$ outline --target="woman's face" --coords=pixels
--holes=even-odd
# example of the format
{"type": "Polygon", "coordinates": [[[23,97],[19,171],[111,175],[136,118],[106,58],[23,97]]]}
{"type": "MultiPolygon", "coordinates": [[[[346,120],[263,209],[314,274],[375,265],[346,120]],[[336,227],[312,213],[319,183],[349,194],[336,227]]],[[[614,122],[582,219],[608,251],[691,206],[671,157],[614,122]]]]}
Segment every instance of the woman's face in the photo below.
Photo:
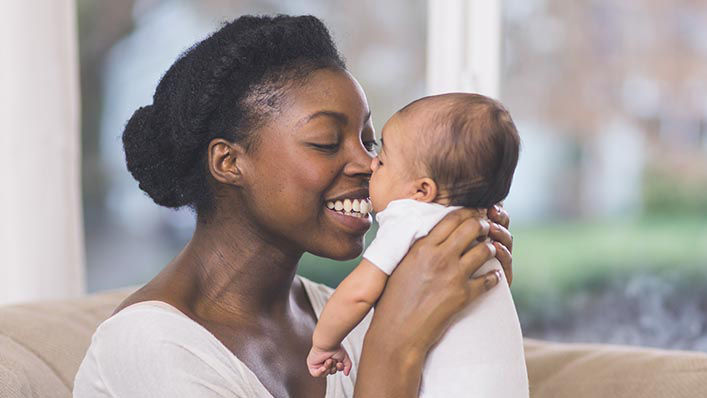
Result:
{"type": "Polygon", "coordinates": [[[369,213],[346,215],[328,207],[345,204],[345,199],[367,202],[371,160],[374,155],[375,135],[365,94],[355,79],[346,71],[323,69],[314,72],[303,85],[290,88],[279,111],[258,131],[258,144],[246,155],[249,166],[244,174],[244,197],[249,210],[261,228],[278,244],[317,255],[337,259],[355,258],[363,249],[363,236],[372,223],[369,213]]]}

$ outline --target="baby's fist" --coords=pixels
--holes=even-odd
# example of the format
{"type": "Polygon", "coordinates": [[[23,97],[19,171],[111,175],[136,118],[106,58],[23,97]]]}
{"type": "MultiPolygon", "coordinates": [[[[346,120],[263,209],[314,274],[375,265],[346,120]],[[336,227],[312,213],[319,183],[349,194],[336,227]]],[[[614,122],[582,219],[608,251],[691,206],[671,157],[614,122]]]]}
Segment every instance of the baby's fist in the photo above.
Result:
{"type": "Polygon", "coordinates": [[[338,371],[343,371],[344,375],[348,376],[350,372],[352,365],[351,361],[345,349],[340,344],[337,350],[323,350],[313,346],[307,357],[307,364],[310,374],[315,377],[320,377],[329,374],[334,374],[338,371]]]}

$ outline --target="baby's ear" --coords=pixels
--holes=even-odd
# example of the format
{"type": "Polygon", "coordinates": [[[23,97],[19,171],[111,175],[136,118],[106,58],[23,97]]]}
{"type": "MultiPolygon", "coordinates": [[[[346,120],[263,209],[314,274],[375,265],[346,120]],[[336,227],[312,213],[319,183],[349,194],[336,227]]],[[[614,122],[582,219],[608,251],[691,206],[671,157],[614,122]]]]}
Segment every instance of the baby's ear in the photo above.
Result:
{"type": "Polygon", "coordinates": [[[418,179],[414,181],[414,187],[415,191],[411,199],[413,199],[424,202],[433,202],[437,196],[438,192],[438,188],[436,183],[432,179],[427,177],[423,177],[418,179]]]}

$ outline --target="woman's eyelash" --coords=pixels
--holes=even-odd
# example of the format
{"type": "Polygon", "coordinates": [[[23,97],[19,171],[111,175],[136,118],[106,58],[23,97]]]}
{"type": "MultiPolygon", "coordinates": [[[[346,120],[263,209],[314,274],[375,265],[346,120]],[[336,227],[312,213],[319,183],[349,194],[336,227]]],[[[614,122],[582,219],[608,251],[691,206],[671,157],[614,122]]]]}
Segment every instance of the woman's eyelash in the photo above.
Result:
{"type": "Polygon", "coordinates": [[[338,148],[338,144],[311,144],[313,147],[324,150],[329,151],[333,151],[337,149],[338,148]]]}
{"type": "Polygon", "coordinates": [[[364,142],[364,146],[366,147],[368,151],[372,151],[379,147],[379,145],[378,141],[374,140],[372,141],[368,141],[364,142]]]}

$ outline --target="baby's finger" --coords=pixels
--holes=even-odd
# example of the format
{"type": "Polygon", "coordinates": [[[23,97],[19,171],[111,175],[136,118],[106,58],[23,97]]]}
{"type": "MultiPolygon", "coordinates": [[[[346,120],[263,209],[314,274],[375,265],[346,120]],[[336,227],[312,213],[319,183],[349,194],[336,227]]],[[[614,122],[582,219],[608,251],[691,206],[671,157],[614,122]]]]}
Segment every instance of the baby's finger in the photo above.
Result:
{"type": "Polygon", "coordinates": [[[352,363],[349,357],[347,356],[344,360],[344,367],[343,371],[345,376],[349,376],[352,366],[352,363]]]}

